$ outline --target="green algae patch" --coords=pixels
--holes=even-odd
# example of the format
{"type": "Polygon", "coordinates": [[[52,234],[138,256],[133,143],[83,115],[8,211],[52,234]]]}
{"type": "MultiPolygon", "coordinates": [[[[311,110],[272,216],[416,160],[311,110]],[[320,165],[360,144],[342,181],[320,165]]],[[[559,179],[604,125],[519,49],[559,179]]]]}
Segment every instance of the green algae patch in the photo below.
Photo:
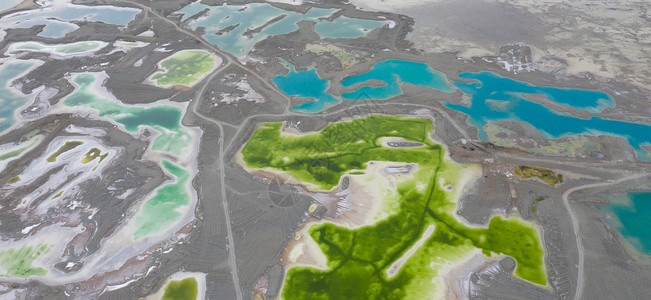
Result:
{"type": "Polygon", "coordinates": [[[95,171],[100,165],[104,159],[108,157],[109,153],[103,153],[102,155],[102,151],[99,148],[93,147],[85,154],[81,161],[83,164],[87,164],[97,159],[98,159],[96,166],[91,170],[95,171]]]}
{"type": "Polygon", "coordinates": [[[196,300],[198,295],[198,286],[197,282],[195,278],[188,278],[178,281],[173,281],[169,283],[165,290],[162,300],[196,300]]]}
{"type": "Polygon", "coordinates": [[[0,250],[0,265],[5,272],[5,276],[16,277],[26,277],[34,275],[39,276],[45,275],[48,272],[42,268],[36,268],[32,267],[33,262],[42,255],[50,251],[51,247],[44,243],[40,243],[35,246],[24,245],[17,249],[0,250]]]}
{"type": "Polygon", "coordinates": [[[161,61],[159,66],[166,71],[156,73],[151,76],[151,80],[156,82],[156,85],[166,87],[177,85],[182,85],[191,86],[198,82],[208,73],[215,68],[218,62],[218,58],[203,50],[182,50],[161,61]]]}
{"type": "MultiPolygon", "coordinates": [[[[431,122],[423,119],[411,119],[395,117],[386,117],[374,116],[349,122],[335,124],[328,126],[319,132],[298,137],[281,133],[282,123],[265,123],[264,126],[255,131],[252,137],[242,150],[243,158],[249,168],[271,168],[285,171],[298,180],[316,185],[318,190],[329,190],[338,184],[340,177],[353,171],[366,168],[366,163],[372,160],[387,161],[393,161],[392,157],[402,157],[407,160],[412,157],[424,154],[432,154],[425,149],[393,149],[382,147],[377,138],[397,136],[394,132],[400,131],[400,135],[406,139],[426,143],[427,135],[432,129],[431,122]],[[289,157],[287,162],[283,157],[289,157]]],[[[432,147],[440,148],[440,146],[429,143],[432,147]]]]}
{"type": "Polygon", "coordinates": [[[10,178],[7,182],[7,184],[13,184],[21,181],[21,178],[18,176],[17,176],[10,178]]]}
{"type": "Polygon", "coordinates": [[[62,154],[75,148],[83,144],[83,142],[79,141],[68,141],[62,146],[54,153],[47,158],[46,161],[50,163],[56,162],[57,158],[62,154]]]}
{"type": "Polygon", "coordinates": [[[417,164],[418,168],[407,178],[397,183],[389,201],[393,203],[390,215],[372,224],[352,229],[332,223],[322,223],[311,226],[308,231],[310,238],[314,240],[327,259],[327,270],[303,266],[289,268],[282,293],[283,299],[422,299],[424,295],[443,292],[444,286],[440,278],[443,262],[460,262],[478,250],[487,255],[502,254],[512,256],[517,262],[515,276],[545,286],[547,282],[543,259],[544,255],[538,231],[530,224],[515,218],[493,217],[486,228],[468,226],[455,218],[456,194],[440,187],[439,181],[457,181],[464,167],[445,159],[443,148],[427,137],[433,128],[430,120],[404,117],[371,116],[346,122],[330,124],[321,131],[298,136],[281,132],[282,123],[266,123],[255,131],[242,150],[242,159],[248,168],[270,169],[284,173],[305,184],[309,184],[318,190],[329,190],[338,184],[341,176],[365,170],[371,161],[383,161],[395,163],[417,164]],[[407,141],[423,143],[423,148],[388,148],[381,145],[380,138],[400,137],[407,141]],[[424,241],[419,241],[430,226],[434,227],[424,241]],[[418,241],[419,246],[410,251],[418,241]]]}
{"type": "Polygon", "coordinates": [[[539,179],[552,187],[563,182],[563,174],[557,174],[553,171],[545,168],[533,166],[514,166],[514,173],[519,177],[525,179],[534,178],[534,177],[539,179]]]}
{"type": "Polygon", "coordinates": [[[187,188],[187,183],[190,177],[189,173],[180,167],[166,160],[162,160],[162,164],[166,171],[172,174],[176,179],[176,182],[167,184],[158,189],[153,197],[147,200],[143,205],[140,212],[135,219],[136,230],[134,233],[134,239],[138,240],[146,236],[157,233],[164,230],[170,222],[176,220],[181,216],[181,212],[175,211],[180,207],[190,204],[190,195],[187,188]]]}

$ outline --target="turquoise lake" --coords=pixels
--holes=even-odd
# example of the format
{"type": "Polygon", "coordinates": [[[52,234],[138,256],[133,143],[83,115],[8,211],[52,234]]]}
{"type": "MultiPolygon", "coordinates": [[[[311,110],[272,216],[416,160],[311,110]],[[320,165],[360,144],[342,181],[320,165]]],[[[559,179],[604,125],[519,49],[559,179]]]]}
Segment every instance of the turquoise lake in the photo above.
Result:
{"type": "Polygon", "coordinates": [[[139,9],[107,6],[88,6],[69,4],[54,4],[53,6],[42,9],[16,13],[3,17],[0,21],[0,25],[4,28],[28,28],[37,25],[46,25],[42,32],[37,35],[50,38],[59,38],[70,32],[76,30],[79,26],[65,21],[93,21],[124,26],[128,24],[140,11],[139,9]]]}
{"type": "Polygon", "coordinates": [[[624,199],[613,199],[608,205],[597,205],[596,207],[606,215],[609,216],[609,223],[621,233],[625,240],[632,244],[637,250],[646,255],[651,255],[651,213],[651,192],[633,192],[628,194],[624,199]]]}
{"type": "Polygon", "coordinates": [[[306,102],[292,107],[292,110],[297,111],[311,113],[322,111],[340,102],[341,101],[326,92],[329,86],[329,81],[325,79],[320,78],[314,68],[296,72],[294,66],[284,60],[280,59],[291,69],[287,75],[280,75],[273,78],[274,84],[284,93],[290,96],[298,96],[302,98],[311,98],[316,101],[306,102]]]}
{"type": "Polygon", "coordinates": [[[183,14],[184,20],[206,9],[210,10],[208,15],[190,23],[191,28],[205,27],[204,39],[222,50],[241,58],[245,56],[254,46],[258,42],[270,36],[286,34],[298,30],[297,22],[304,20],[315,22],[315,31],[324,38],[353,38],[365,36],[368,32],[376,28],[382,27],[385,23],[381,21],[340,17],[333,21],[321,20],[337,11],[336,9],[311,8],[306,14],[283,10],[264,3],[253,3],[245,5],[232,5],[210,6],[202,4],[197,1],[186,6],[177,12],[183,14]],[[283,18],[262,28],[260,27],[276,17],[283,18]],[[258,32],[249,31],[256,28],[261,28],[258,32]],[[224,30],[232,26],[230,31],[224,30]]]}
{"type": "Polygon", "coordinates": [[[396,96],[402,94],[400,83],[406,83],[430,88],[447,92],[452,92],[456,89],[450,86],[446,77],[443,73],[433,69],[427,64],[423,63],[400,60],[387,60],[376,63],[368,72],[362,74],[348,77],[341,82],[342,86],[346,87],[372,80],[380,80],[384,85],[379,87],[366,85],[352,92],[342,94],[342,98],[350,100],[355,100],[388,99],[396,96]]]}
{"type": "Polygon", "coordinates": [[[548,138],[557,138],[562,136],[578,134],[599,135],[610,135],[624,138],[637,152],[639,159],[649,160],[648,153],[640,147],[651,143],[651,125],[604,119],[599,117],[592,117],[585,119],[579,118],[569,114],[556,111],[542,104],[526,99],[522,93],[544,95],[551,101],[578,109],[594,112],[613,106],[613,98],[604,92],[576,89],[565,89],[550,87],[535,86],[528,83],[517,81],[488,72],[478,73],[460,73],[458,77],[474,80],[469,83],[456,81],[452,83],[463,92],[471,97],[470,104],[466,106],[457,104],[444,103],[445,106],[456,111],[469,115],[468,123],[479,129],[479,139],[488,140],[484,127],[489,121],[506,121],[511,120],[529,123],[548,138]]]}
{"type": "MultiPolygon", "coordinates": [[[[423,86],[452,93],[455,89],[449,85],[448,81],[444,74],[433,69],[426,64],[399,60],[385,60],[377,63],[366,73],[346,78],[341,82],[342,86],[351,86],[355,84],[362,83],[361,87],[352,92],[342,94],[341,98],[348,100],[359,100],[386,99],[402,94],[400,83],[409,83],[414,85],[423,86]],[[384,82],[382,87],[363,85],[370,80],[378,80],[384,82]]],[[[287,95],[313,99],[314,101],[308,102],[292,107],[292,110],[310,113],[316,113],[324,110],[340,102],[339,98],[327,93],[330,81],[320,78],[314,68],[300,71],[295,71],[294,67],[286,61],[281,60],[291,68],[289,74],[276,76],[273,81],[279,89],[287,95]]]]}

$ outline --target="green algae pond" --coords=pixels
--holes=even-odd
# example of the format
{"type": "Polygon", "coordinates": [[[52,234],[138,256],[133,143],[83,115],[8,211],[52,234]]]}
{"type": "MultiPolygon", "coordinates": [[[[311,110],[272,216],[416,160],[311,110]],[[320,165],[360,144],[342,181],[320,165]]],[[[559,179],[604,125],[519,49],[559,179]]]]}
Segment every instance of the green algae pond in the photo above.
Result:
{"type": "Polygon", "coordinates": [[[432,121],[425,119],[376,115],[345,122],[330,124],[320,131],[299,136],[282,133],[282,123],[265,123],[256,130],[241,152],[244,163],[250,168],[269,168],[285,173],[302,182],[314,186],[314,190],[330,190],[338,184],[341,177],[365,170],[370,161],[386,161],[396,163],[417,163],[418,169],[395,185],[395,199],[383,199],[397,204],[390,215],[372,224],[352,229],[329,222],[313,225],[307,230],[327,259],[327,270],[307,266],[295,266],[288,269],[282,292],[283,299],[423,299],[423,295],[439,294],[444,288],[440,278],[444,265],[438,262],[445,261],[459,263],[478,250],[486,255],[509,255],[517,261],[515,275],[534,284],[547,285],[543,248],[539,234],[533,225],[516,218],[493,217],[486,226],[471,226],[455,218],[456,203],[455,194],[440,187],[438,183],[442,178],[452,183],[459,180],[459,170],[464,167],[446,159],[443,147],[429,139],[428,135],[433,129],[432,121]],[[400,137],[407,141],[422,143],[424,148],[385,148],[379,140],[385,137],[400,137]],[[409,256],[392,276],[389,269],[408,252],[409,256]]]}
{"type": "Polygon", "coordinates": [[[18,277],[26,277],[34,275],[44,275],[48,272],[44,269],[39,267],[32,267],[33,262],[40,257],[50,251],[51,247],[43,242],[36,245],[24,245],[17,249],[9,249],[0,251],[0,265],[5,273],[5,276],[18,277]]]}
{"type": "Polygon", "coordinates": [[[176,85],[182,85],[191,86],[195,84],[218,65],[222,60],[203,50],[181,50],[166,58],[160,62],[160,66],[164,71],[155,73],[151,76],[150,80],[154,81],[158,86],[165,87],[176,85]]]}
{"type": "Polygon", "coordinates": [[[198,295],[198,284],[195,278],[187,278],[182,280],[170,282],[166,288],[162,300],[196,300],[198,295]]]}
{"type": "Polygon", "coordinates": [[[532,166],[514,166],[514,173],[519,177],[525,179],[533,178],[537,178],[549,185],[553,187],[558,184],[563,183],[563,174],[556,174],[554,171],[540,167],[532,166]]]}
{"type": "Polygon", "coordinates": [[[46,161],[51,163],[56,162],[58,157],[62,154],[75,148],[83,144],[83,142],[79,141],[68,141],[63,145],[54,153],[49,156],[46,160],[46,161]]]}

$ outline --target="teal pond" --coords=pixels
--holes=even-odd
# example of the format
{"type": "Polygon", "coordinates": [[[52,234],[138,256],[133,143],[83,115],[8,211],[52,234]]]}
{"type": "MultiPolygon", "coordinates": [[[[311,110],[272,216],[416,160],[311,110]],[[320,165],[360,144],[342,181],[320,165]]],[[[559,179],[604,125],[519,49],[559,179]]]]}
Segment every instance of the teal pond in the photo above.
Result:
{"type": "Polygon", "coordinates": [[[327,92],[329,85],[329,81],[325,79],[321,79],[314,68],[297,72],[293,65],[281,59],[285,64],[289,66],[290,70],[287,75],[280,75],[273,78],[274,84],[284,93],[291,96],[298,96],[302,98],[310,98],[316,100],[307,102],[291,107],[295,111],[312,113],[321,111],[341,101],[327,92]]]}
{"type": "Polygon", "coordinates": [[[34,61],[13,60],[6,63],[0,67],[0,133],[12,126],[15,122],[14,114],[16,110],[26,103],[27,97],[9,86],[12,84],[10,83],[37,63],[34,61]]]}
{"type": "Polygon", "coordinates": [[[446,92],[452,92],[456,89],[450,86],[446,77],[443,73],[433,69],[427,64],[424,63],[393,59],[378,62],[367,72],[362,74],[348,77],[341,82],[341,86],[348,87],[357,84],[363,84],[360,88],[354,91],[342,94],[342,98],[350,100],[357,100],[388,99],[402,94],[401,83],[407,83],[418,86],[422,86],[446,92]],[[382,82],[383,86],[372,86],[365,83],[371,80],[378,80],[382,82]]]}
{"type": "Polygon", "coordinates": [[[202,37],[207,41],[217,46],[222,50],[241,58],[245,56],[253,48],[255,44],[270,36],[286,34],[299,29],[297,23],[303,20],[315,22],[314,31],[324,38],[353,38],[362,37],[374,29],[384,26],[385,22],[376,20],[359,19],[342,17],[338,17],[331,21],[323,19],[335,13],[336,9],[311,8],[304,14],[280,9],[265,3],[252,3],[244,5],[233,5],[209,6],[196,1],[180,9],[177,13],[183,14],[184,21],[208,8],[208,14],[190,22],[190,28],[205,27],[202,37]]]}
{"type": "MultiPolygon", "coordinates": [[[[433,69],[428,64],[399,60],[386,60],[377,63],[366,73],[345,78],[341,83],[345,88],[359,83],[358,89],[344,94],[340,97],[347,100],[365,100],[388,99],[403,93],[399,83],[406,83],[430,88],[447,92],[452,92],[456,89],[449,85],[448,81],[444,74],[433,69]],[[368,83],[372,80],[382,81],[382,86],[373,86],[368,83]]],[[[313,99],[313,101],[306,102],[292,107],[292,110],[309,113],[316,113],[324,110],[340,102],[340,98],[332,95],[327,92],[330,83],[327,79],[320,78],[314,68],[298,71],[289,63],[281,59],[290,69],[289,74],[276,76],[273,81],[280,90],[287,95],[313,99]]]]}
{"type": "Polygon", "coordinates": [[[625,240],[635,247],[639,252],[647,256],[651,256],[651,228],[649,227],[651,223],[651,214],[648,213],[651,211],[651,192],[632,192],[622,199],[612,199],[610,203],[606,205],[596,205],[598,209],[608,216],[609,223],[618,230],[625,240]]]}

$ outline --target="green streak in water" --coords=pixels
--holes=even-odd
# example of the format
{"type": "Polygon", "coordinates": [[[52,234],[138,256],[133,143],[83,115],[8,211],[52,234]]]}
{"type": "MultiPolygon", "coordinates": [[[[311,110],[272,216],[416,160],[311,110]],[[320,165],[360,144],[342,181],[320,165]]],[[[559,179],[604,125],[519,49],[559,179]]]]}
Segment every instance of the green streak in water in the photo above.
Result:
{"type": "Polygon", "coordinates": [[[14,47],[19,50],[41,50],[45,48],[45,46],[39,45],[41,44],[30,42],[25,43],[19,44],[18,46],[14,47]]]}
{"type": "Polygon", "coordinates": [[[130,107],[118,104],[117,102],[107,99],[95,94],[92,89],[92,85],[96,80],[93,74],[79,74],[73,80],[80,86],[79,90],[65,99],[63,103],[68,106],[77,107],[85,107],[99,111],[99,116],[111,119],[125,126],[128,131],[136,132],[140,126],[149,126],[161,133],[155,139],[151,149],[169,152],[178,155],[182,153],[184,148],[191,144],[191,137],[186,130],[181,127],[180,123],[182,110],[176,107],[167,105],[154,105],[150,107],[130,107]]]}
{"type": "Polygon", "coordinates": [[[81,42],[79,43],[75,43],[57,46],[56,45],[55,51],[68,54],[80,53],[95,49],[99,47],[101,43],[95,42],[81,42]]]}
{"type": "Polygon", "coordinates": [[[47,158],[46,161],[52,163],[52,162],[56,162],[57,158],[62,154],[75,148],[83,144],[83,142],[79,141],[68,141],[62,146],[54,153],[47,158]]]}
{"type": "Polygon", "coordinates": [[[198,295],[198,286],[197,282],[195,278],[187,278],[180,281],[173,281],[168,285],[162,298],[162,300],[196,300],[198,295]]]}
{"type": "Polygon", "coordinates": [[[517,261],[516,275],[526,280],[543,285],[547,283],[543,258],[543,251],[537,231],[530,225],[514,218],[493,217],[486,228],[471,228],[454,218],[455,200],[438,186],[438,176],[444,172],[449,178],[459,166],[443,159],[444,150],[427,137],[433,128],[430,120],[401,117],[372,116],[355,120],[327,125],[322,131],[301,136],[281,135],[282,123],[266,123],[255,132],[242,151],[244,161],[249,167],[260,168],[270,167],[284,172],[301,181],[313,184],[319,189],[328,190],[337,185],[341,176],[365,169],[369,161],[383,161],[417,163],[419,167],[410,178],[397,183],[397,208],[390,216],[374,224],[356,229],[350,229],[330,223],[314,225],[308,231],[326,256],[329,270],[320,270],[309,267],[296,267],[289,269],[282,294],[284,299],[419,299],[432,288],[431,278],[438,277],[439,268],[429,266],[436,257],[456,262],[475,249],[480,249],[486,254],[499,253],[511,256],[517,261]],[[429,225],[436,226],[433,234],[405,263],[394,277],[388,278],[386,270],[419,240],[429,225]],[[378,140],[383,137],[401,137],[408,141],[423,143],[425,148],[385,148],[378,140]],[[426,188],[418,188],[424,184],[426,188]]]}
{"type": "Polygon", "coordinates": [[[143,237],[163,231],[171,223],[180,217],[180,213],[176,211],[179,207],[184,206],[189,204],[190,196],[186,187],[187,182],[191,175],[186,171],[178,166],[164,159],[162,162],[163,167],[176,178],[176,182],[168,184],[157,190],[154,196],[145,202],[140,212],[135,219],[136,230],[134,234],[134,239],[137,240],[143,237]]]}
{"type": "Polygon", "coordinates": [[[39,140],[40,142],[40,138],[34,138],[30,144],[24,147],[8,152],[4,154],[0,155],[0,161],[16,157],[22,153],[26,150],[32,148],[39,140]]]}
{"type": "Polygon", "coordinates": [[[0,251],[0,265],[6,273],[6,276],[15,277],[26,277],[34,275],[42,276],[47,273],[45,269],[41,268],[33,268],[32,263],[42,255],[50,251],[50,246],[44,243],[40,243],[35,246],[24,245],[18,249],[9,249],[0,251]]]}
{"type": "Polygon", "coordinates": [[[22,152],[31,147],[31,145],[12,151],[11,151],[2,155],[0,155],[0,160],[4,160],[15,157],[21,154],[22,152]]]}
{"type": "Polygon", "coordinates": [[[161,61],[161,67],[165,68],[167,72],[157,73],[152,76],[152,80],[156,81],[157,85],[163,86],[178,85],[192,85],[213,68],[217,60],[207,52],[198,50],[182,50],[161,61]]]}
{"type": "Polygon", "coordinates": [[[40,50],[51,49],[57,52],[67,54],[71,54],[80,53],[96,49],[102,45],[98,42],[94,41],[89,41],[87,42],[80,42],[67,44],[55,45],[44,45],[34,42],[26,42],[20,43],[15,46],[15,49],[20,50],[34,50],[38,51],[40,50]]]}

